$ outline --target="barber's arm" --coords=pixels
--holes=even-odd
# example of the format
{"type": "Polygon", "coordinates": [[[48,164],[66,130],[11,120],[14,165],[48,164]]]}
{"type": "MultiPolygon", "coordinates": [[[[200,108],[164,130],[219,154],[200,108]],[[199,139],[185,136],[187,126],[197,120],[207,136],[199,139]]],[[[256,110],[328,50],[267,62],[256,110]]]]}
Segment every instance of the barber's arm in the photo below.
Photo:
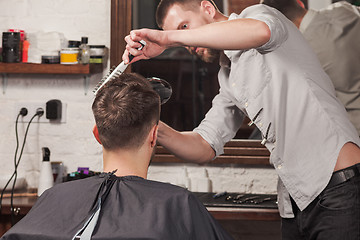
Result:
{"type": "Polygon", "coordinates": [[[268,26],[263,22],[255,19],[246,18],[242,19],[238,19],[213,23],[192,29],[178,30],[170,30],[164,31],[148,29],[133,30],[125,39],[127,43],[126,49],[123,55],[123,60],[128,63],[128,57],[129,53],[135,56],[133,62],[143,59],[147,59],[155,57],[161,54],[166,48],[181,46],[187,46],[204,47],[223,50],[237,50],[255,48],[263,45],[269,40],[271,34],[268,26]],[[141,50],[136,50],[141,46],[139,42],[140,40],[144,40],[148,44],[141,50]]]}
{"type": "Polygon", "coordinates": [[[204,119],[197,128],[190,132],[178,132],[160,121],[159,125],[158,138],[159,143],[179,158],[188,161],[196,163],[205,163],[214,159],[214,157],[222,154],[225,143],[231,140],[235,135],[242,123],[244,116],[232,101],[232,100],[227,97],[227,93],[224,93],[220,88],[220,93],[213,99],[212,107],[207,113],[204,119]]]}
{"type": "Polygon", "coordinates": [[[160,144],[171,152],[177,157],[181,159],[190,162],[199,163],[205,163],[211,160],[215,157],[215,152],[211,147],[198,133],[189,131],[190,132],[180,132],[175,130],[164,123],[160,121],[159,125],[158,134],[158,140],[159,144],[160,144]]]}
{"type": "Polygon", "coordinates": [[[247,18],[238,19],[213,23],[202,26],[198,28],[182,30],[167,31],[167,38],[169,42],[173,43],[177,46],[189,46],[204,47],[222,50],[238,50],[254,48],[258,47],[266,43],[270,38],[270,31],[267,25],[263,22],[258,20],[247,18]]]}

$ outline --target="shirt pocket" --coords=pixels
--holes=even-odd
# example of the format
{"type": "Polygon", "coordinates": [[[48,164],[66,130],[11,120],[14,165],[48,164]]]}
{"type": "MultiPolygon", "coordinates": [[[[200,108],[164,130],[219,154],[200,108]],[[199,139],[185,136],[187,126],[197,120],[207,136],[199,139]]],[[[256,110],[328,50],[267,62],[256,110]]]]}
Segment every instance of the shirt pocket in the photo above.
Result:
{"type": "MultiPolygon", "coordinates": [[[[275,143],[275,123],[272,115],[272,111],[271,107],[261,103],[260,99],[256,99],[258,100],[253,100],[248,102],[246,109],[246,110],[251,121],[249,124],[255,124],[257,128],[261,131],[262,139],[262,144],[265,145],[269,143],[275,143]]],[[[268,150],[272,151],[272,148],[268,150]]]]}

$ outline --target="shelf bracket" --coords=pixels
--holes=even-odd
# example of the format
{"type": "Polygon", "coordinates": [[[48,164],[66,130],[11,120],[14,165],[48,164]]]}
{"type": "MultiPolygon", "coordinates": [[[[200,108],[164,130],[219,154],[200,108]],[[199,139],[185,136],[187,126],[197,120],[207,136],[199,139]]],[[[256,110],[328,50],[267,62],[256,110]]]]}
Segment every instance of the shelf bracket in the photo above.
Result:
{"type": "Polygon", "coordinates": [[[3,94],[7,93],[6,92],[7,85],[8,83],[8,75],[5,73],[3,73],[2,76],[2,82],[3,94]]]}
{"type": "Polygon", "coordinates": [[[84,94],[87,95],[89,88],[90,76],[88,75],[84,75],[84,94]]]}

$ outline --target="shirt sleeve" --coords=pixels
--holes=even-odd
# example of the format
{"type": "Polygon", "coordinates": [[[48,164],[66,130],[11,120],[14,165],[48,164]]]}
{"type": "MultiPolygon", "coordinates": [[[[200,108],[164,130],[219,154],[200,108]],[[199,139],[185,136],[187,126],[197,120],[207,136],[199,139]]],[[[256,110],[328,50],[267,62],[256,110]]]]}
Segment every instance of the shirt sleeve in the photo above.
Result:
{"type": "Polygon", "coordinates": [[[285,18],[279,11],[262,4],[254,5],[247,8],[239,15],[235,14],[230,14],[229,20],[240,18],[249,18],[258,20],[266,23],[270,30],[271,36],[269,41],[256,49],[261,53],[264,53],[273,51],[278,48],[281,44],[287,40],[288,36],[287,29],[283,21],[290,21],[285,18]]]}
{"type": "Polygon", "coordinates": [[[196,127],[193,131],[199,134],[206,141],[207,141],[214,150],[217,156],[221,155],[224,151],[223,150],[224,145],[233,138],[240,127],[244,118],[243,113],[239,109],[227,96],[227,94],[223,93],[220,88],[220,93],[214,98],[212,103],[212,107],[207,113],[205,117],[197,128],[196,127]]]}
{"type": "Polygon", "coordinates": [[[350,13],[352,12],[356,14],[360,17],[360,6],[357,6],[345,1],[339,1],[341,2],[336,2],[329,6],[327,9],[332,10],[330,9],[337,8],[342,8],[346,9],[351,12],[348,14],[352,14],[350,13]]]}

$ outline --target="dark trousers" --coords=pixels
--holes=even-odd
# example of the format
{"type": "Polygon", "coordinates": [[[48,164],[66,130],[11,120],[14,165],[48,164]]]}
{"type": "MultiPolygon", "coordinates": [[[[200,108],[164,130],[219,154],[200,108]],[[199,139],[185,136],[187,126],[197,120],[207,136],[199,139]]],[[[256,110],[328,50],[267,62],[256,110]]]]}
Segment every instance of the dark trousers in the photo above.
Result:
{"type": "Polygon", "coordinates": [[[282,232],[283,240],[360,240],[360,176],[355,176],[347,181],[334,186],[328,187],[304,210],[301,212],[292,199],[292,204],[295,218],[282,218],[282,232]]]}

